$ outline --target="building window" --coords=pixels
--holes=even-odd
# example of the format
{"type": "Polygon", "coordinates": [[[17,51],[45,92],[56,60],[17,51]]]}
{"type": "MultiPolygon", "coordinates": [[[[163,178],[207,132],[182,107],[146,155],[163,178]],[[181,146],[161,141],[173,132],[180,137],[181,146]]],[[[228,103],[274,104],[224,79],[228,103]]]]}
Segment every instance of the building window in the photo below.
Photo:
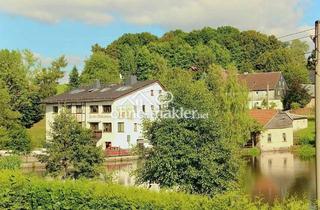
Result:
{"type": "Polygon", "coordinates": [[[138,124],[136,123],[134,123],[134,132],[137,132],[138,130],[138,124]]]}
{"type": "Polygon", "coordinates": [[[111,142],[106,142],[106,149],[110,149],[112,146],[111,142]]]}
{"type": "Polygon", "coordinates": [[[124,131],[124,122],[118,122],[118,131],[119,133],[123,133],[124,131]]]}
{"type": "Polygon", "coordinates": [[[76,112],[77,114],[81,114],[82,112],[82,106],[80,105],[76,105],[76,112]]]}
{"type": "Polygon", "coordinates": [[[53,106],[53,111],[54,113],[58,113],[58,109],[59,111],[58,106],[53,106]]]}
{"type": "Polygon", "coordinates": [[[98,113],[99,110],[98,105],[91,105],[90,108],[90,113],[98,113]]]}
{"type": "Polygon", "coordinates": [[[159,95],[161,95],[162,91],[163,90],[159,90],[159,95]]]}
{"type": "Polygon", "coordinates": [[[151,105],[151,110],[154,111],[154,105],[151,105]]]}
{"type": "Polygon", "coordinates": [[[111,105],[103,105],[103,112],[106,113],[111,113],[112,111],[111,105]]]}
{"type": "Polygon", "coordinates": [[[99,129],[99,123],[95,122],[91,123],[90,124],[90,129],[94,131],[100,130],[99,129]]]}
{"type": "Polygon", "coordinates": [[[284,133],[282,134],[283,140],[283,142],[287,142],[287,140],[286,133],[284,133]]]}
{"type": "Polygon", "coordinates": [[[272,137],[270,133],[268,135],[268,143],[271,143],[272,139],[272,137]]]}
{"type": "Polygon", "coordinates": [[[103,123],[103,132],[106,132],[111,133],[112,131],[112,123],[103,123]]]}
{"type": "Polygon", "coordinates": [[[256,95],[260,94],[258,93],[260,92],[256,91],[256,95]]]}
{"type": "Polygon", "coordinates": [[[154,90],[151,90],[150,92],[151,96],[154,96],[154,90]]]}
{"type": "Polygon", "coordinates": [[[142,111],[145,112],[146,112],[145,105],[142,105],[142,111]]]}
{"type": "Polygon", "coordinates": [[[162,110],[162,106],[160,104],[159,106],[159,110],[161,111],[162,110]]]}

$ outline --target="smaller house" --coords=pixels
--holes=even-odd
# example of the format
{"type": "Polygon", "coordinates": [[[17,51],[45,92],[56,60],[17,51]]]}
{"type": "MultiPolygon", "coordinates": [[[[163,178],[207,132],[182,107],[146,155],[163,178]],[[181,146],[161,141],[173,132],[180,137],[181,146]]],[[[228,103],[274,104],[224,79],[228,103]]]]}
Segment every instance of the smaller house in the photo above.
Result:
{"type": "Polygon", "coordinates": [[[283,110],[283,105],[282,100],[285,94],[287,89],[287,85],[283,76],[281,72],[271,72],[251,73],[247,73],[239,74],[238,77],[239,81],[243,83],[248,87],[249,91],[249,105],[248,103],[250,109],[257,108],[261,108],[272,107],[276,109],[283,110]]]}
{"type": "Polygon", "coordinates": [[[264,128],[260,133],[252,135],[252,139],[253,145],[251,146],[256,146],[262,150],[260,151],[265,151],[282,150],[289,149],[293,144],[293,121],[289,114],[285,112],[280,112],[276,110],[269,109],[254,109],[249,112],[250,116],[260,124],[264,128]]]}
{"type": "Polygon", "coordinates": [[[293,123],[293,131],[296,131],[307,128],[308,126],[308,120],[307,116],[294,114],[290,113],[288,113],[288,116],[292,119],[293,123]]]}

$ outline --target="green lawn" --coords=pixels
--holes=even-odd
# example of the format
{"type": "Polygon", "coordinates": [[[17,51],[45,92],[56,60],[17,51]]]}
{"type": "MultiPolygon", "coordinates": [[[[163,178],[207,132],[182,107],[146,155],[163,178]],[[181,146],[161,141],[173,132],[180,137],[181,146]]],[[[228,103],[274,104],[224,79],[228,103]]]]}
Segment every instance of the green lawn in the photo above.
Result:
{"type": "Polygon", "coordinates": [[[32,146],[33,150],[35,148],[42,148],[44,146],[45,142],[45,119],[42,119],[42,120],[35,124],[27,131],[31,139],[32,146]]]}
{"type": "Polygon", "coordinates": [[[298,131],[294,133],[295,144],[305,144],[313,142],[315,137],[315,120],[313,117],[308,119],[308,127],[304,129],[298,131]]]}

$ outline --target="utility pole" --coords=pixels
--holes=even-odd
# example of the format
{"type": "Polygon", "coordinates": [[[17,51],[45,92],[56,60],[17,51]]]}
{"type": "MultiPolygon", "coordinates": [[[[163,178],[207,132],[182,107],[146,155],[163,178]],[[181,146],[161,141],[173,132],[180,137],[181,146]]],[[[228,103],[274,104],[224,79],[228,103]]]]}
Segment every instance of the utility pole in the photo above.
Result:
{"type": "MultiPolygon", "coordinates": [[[[320,65],[319,61],[320,57],[320,48],[319,50],[320,44],[319,34],[320,32],[320,22],[318,19],[315,23],[315,40],[314,38],[315,44],[316,59],[315,78],[315,115],[316,122],[315,120],[316,126],[316,132],[315,130],[316,136],[316,196],[318,202],[320,199],[320,65]]],[[[318,209],[320,209],[319,207],[318,205],[318,209]]]]}

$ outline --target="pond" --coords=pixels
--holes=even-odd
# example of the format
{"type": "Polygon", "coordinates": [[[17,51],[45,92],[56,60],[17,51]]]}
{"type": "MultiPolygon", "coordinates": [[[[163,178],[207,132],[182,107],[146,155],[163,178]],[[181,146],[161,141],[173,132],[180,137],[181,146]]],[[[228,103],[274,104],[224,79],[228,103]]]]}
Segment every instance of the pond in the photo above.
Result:
{"type": "MultiPolygon", "coordinates": [[[[258,196],[262,198],[266,202],[272,203],[276,199],[281,199],[290,196],[305,197],[311,200],[315,199],[316,186],[315,185],[315,159],[305,160],[300,159],[299,157],[289,152],[263,152],[257,157],[249,157],[245,158],[246,162],[246,180],[244,180],[246,184],[246,191],[254,198],[258,196]]],[[[130,186],[135,184],[135,178],[132,173],[135,170],[142,165],[141,160],[127,160],[123,161],[108,161],[105,163],[106,171],[113,174],[114,181],[120,184],[130,186]]],[[[27,172],[32,172],[42,173],[45,169],[38,167],[34,167],[33,169],[29,168],[23,169],[27,172]]]]}

